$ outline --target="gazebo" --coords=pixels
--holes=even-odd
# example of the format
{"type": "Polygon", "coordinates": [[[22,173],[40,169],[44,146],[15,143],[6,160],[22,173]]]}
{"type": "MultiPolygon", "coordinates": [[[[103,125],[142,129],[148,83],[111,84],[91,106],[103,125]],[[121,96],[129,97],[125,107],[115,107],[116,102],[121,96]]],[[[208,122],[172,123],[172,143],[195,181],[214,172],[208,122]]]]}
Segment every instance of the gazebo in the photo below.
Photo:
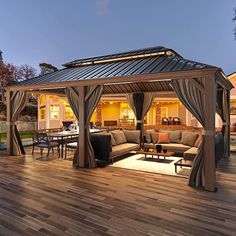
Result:
{"type": "Polygon", "coordinates": [[[5,88],[7,92],[7,151],[9,155],[21,155],[22,151],[18,137],[18,133],[15,123],[28,98],[29,93],[61,93],[66,94],[72,109],[76,117],[79,121],[79,134],[78,147],[75,152],[74,165],[81,167],[92,168],[96,166],[95,159],[89,136],[89,123],[93,112],[103,94],[127,94],[137,118],[138,128],[142,129],[143,118],[153,97],[161,93],[176,93],[176,95],[183,104],[195,117],[201,124],[203,128],[202,134],[203,138],[197,155],[193,163],[191,173],[189,179],[189,185],[194,186],[201,187],[209,191],[214,191],[215,187],[215,112],[219,114],[222,120],[222,131],[224,138],[225,152],[225,156],[229,156],[230,122],[229,104],[230,92],[233,86],[228,80],[223,72],[220,68],[185,59],[172,49],[161,47],[150,48],[96,57],[77,60],[64,64],[64,68],[60,70],[28,80],[21,82],[5,88]]]}

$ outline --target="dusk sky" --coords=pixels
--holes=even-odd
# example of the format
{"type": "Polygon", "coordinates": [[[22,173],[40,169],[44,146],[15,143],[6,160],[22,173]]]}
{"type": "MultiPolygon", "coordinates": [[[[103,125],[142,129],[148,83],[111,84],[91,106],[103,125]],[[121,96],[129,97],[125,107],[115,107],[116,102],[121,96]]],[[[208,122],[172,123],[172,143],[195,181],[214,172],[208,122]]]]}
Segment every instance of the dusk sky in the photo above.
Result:
{"type": "Polygon", "coordinates": [[[59,67],[66,62],[81,58],[106,54],[147,47],[162,46],[172,48],[185,58],[221,67],[226,74],[236,71],[236,42],[233,35],[233,29],[236,25],[232,20],[233,16],[233,9],[236,5],[235,0],[153,0],[42,0],[38,1],[30,0],[0,0],[0,48],[3,52],[4,61],[17,65],[28,64],[38,69],[38,64],[42,62],[50,63],[59,67]]]}

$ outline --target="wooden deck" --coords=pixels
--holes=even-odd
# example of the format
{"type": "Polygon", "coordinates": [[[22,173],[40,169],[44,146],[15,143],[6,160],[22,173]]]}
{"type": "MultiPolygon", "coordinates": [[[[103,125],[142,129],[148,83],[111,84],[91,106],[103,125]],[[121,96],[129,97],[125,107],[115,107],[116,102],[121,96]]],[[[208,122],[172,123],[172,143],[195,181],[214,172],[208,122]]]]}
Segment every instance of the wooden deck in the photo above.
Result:
{"type": "Polygon", "coordinates": [[[201,235],[236,235],[236,155],[221,162],[217,174],[217,184],[219,189],[217,193],[198,191],[187,186],[185,178],[167,176],[110,167],[91,169],[74,169],[70,160],[53,160],[47,161],[35,160],[30,154],[23,157],[8,157],[2,151],[0,158],[0,235],[91,235],[201,235]]]}

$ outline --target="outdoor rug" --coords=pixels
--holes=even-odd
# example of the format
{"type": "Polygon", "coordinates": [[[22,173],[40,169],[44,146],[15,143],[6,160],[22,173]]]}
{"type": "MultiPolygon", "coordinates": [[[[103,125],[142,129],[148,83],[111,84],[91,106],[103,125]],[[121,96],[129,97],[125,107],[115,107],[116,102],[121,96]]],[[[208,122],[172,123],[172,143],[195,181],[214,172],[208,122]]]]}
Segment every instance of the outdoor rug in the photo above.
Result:
{"type": "Polygon", "coordinates": [[[156,158],[158,157],[150,158],[145,158],[144,155],[140,154],[133,154],[133,155],[118,161],[117,161],[110,165],[110,166],[120,168],[130,169],[133,170],[144,171],[148,172],[155,173],[170,175],[180,176],[184,177],[189,176],[190,172],[190,168],[184,167],[182,168],[178,167],[177,171],[179,172],[175,173],[175,167],[174,163],[181,159],[181,157],[172,157],[174,156],[163,158],[164,157],[156,158]]]}

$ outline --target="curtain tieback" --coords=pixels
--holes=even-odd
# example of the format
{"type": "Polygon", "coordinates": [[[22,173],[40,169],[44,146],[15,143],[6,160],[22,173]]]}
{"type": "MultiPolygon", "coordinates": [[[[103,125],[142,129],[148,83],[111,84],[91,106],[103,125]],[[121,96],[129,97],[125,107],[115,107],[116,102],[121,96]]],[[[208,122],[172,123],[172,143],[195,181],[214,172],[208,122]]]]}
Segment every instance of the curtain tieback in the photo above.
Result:
{"type": "Polygon", "coordinates": [[[231,123],[227,122],[222,122],[222,125],[226,126],[224,125],[229,125],[231,123]]]}
{"type": "Polygon", "coordinates": [[[137,120],[137,123],[142,123],[142,120],[137,120]]]}
{"type": "Polygon", "coordinates": [[[15,125],[17,123],[15,122],[6,122],[7,127],[8,126],[11,125],[15,125]]]}
{"type": "Polygon", "coordinates": [[[203,130],[202,133],[202,135],[207,136],[215,136],[215,131],[209,130],[203,130]]]}

